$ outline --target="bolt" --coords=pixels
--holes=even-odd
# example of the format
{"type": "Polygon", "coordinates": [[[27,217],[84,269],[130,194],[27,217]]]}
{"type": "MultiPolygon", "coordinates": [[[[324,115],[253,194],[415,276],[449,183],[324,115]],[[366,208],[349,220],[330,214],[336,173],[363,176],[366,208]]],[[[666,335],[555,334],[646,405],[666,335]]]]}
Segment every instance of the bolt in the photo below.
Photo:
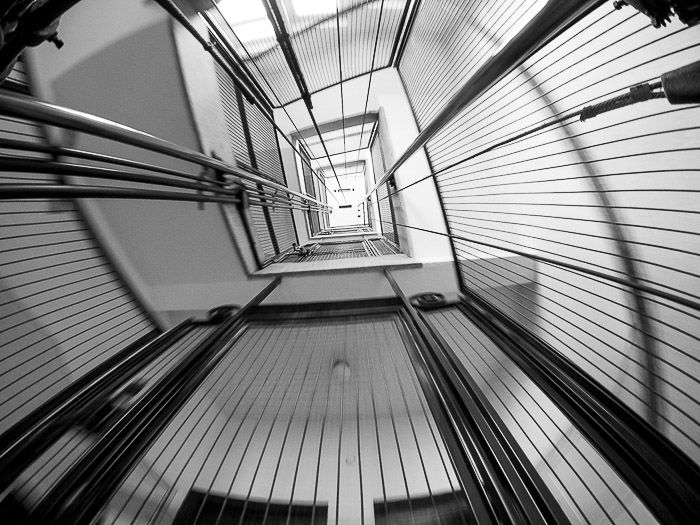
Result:
{"type": "Polygon", "coordinates": [[[623,9],[621,8],[624,6],[628,4],[623,0],[617,0],[613,2],[613,7],[617,10],[623,9]]]}
{"type": "Polygon", "coordinates": [[[58,37],[58,33],[54,33],[48,37],[47,40],[51,42],[55,45],[57,49],[61,49],[64,45],[64,41],[63,41],[58,37]]]}

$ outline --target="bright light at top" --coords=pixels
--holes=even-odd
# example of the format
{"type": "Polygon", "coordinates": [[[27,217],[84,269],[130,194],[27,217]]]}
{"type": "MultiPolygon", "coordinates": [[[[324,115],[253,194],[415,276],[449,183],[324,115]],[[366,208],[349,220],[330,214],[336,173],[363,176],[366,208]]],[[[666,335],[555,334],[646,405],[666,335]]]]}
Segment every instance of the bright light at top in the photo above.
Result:
{"type": "Polygon", "coordinates": [[[293,0],[294,10],[297,16],[304,16],[325,15],[334,14],[336,11],[336,0],[293,0]]]}
{"type": "Polygon", "coordinates": [[[271,23],[269,22],[265,8],[261,0],[222,0],[218,5],[219,9],[224,17],[231,25],[236,35],[242,42],[247,43],[262,39],[274,38],[275,34],[271,23]]]}
{"type": "Polygon", "coordinates": [[[224,17],[233,25],[237,25],[262,19],[267,19],[265,8],[261,0],[222,0],[218,3],[218,7],[224,17]]]}

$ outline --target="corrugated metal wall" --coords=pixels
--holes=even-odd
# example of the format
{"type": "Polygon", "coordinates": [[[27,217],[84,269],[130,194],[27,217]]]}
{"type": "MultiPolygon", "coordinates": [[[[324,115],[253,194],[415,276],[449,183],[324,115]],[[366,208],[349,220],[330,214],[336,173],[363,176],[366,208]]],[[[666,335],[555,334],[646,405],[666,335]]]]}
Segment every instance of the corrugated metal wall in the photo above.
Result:
{"type": "MultiPolygon", "coordinates": [[[[241,111],[239,106],[240,98],[232,81],[217,62],[216,70],[227,126],[230,143],[237,162],[248,167],[253,167],[243,124],[241,111]]],[[[256,239],[263,253],[265,259],[273,258],[276,253],[270,235],[264,209],[256,206],[249,209],[253,229],[256,239]]]]}
{"type": "MultiPolygon", "coordinates": [[[[317,191],[317,181],[312,172],[310,165],[302,161],[302,170],[306,191],[311,197],[316,198],[319,193],[326,193],[319,188],[320,191],[317,191]]],[[[308,214],[311,235],[314,235],[321,230],[319,213],[311,210],[308,214]]],[[[308,157],[304,157],[309,161],[308,157]]]]}
{"type": "MultiPolygon", "coordinates": [[[[272,125],[262,114],[258,107],[249,104],[244,99],[244,104],[253,148],[258,170],[271,179],[283,185],[287,185],[284,171],[281,162],[279,146],[276,135],[276,131],[272,125]]],[[[273,227],[279,251],[281,253],[291,248],[296,241],[296,234],[291,210],[280,208],[269,208],[270,217],[273,227]]]]}
{"type": "MultiPolygon", "coordinates": [[[[384,1],[381,24],[377,36],[377,26],[380,9],[379,1],[357,0],[341,0],[319,8],[305,2],[299,3],[285,0],[279,3],[284,23],[310,92],[315,92],[336,84],[340,81],[340,69],[338,65],[338,29],[335,19],[336,6],[340,14],[340,44],[343,64],[342,75],[344,80],[367,73],[371,66],[373,43],[378,38],[377,54],[374,65],[376,69],[389,66],[395,53],[396,38],[409,2],[405,0],[384,1]]],[[[234,49],[246,62],[252,74],[260,83],[263,89],[273,101],[283,104],[299,99],[300,93],[283,55],[281,48],[266,23],[260,24],[260,33],[257,38],[240,40],[234,36],[217,11],[211,9],[211,15],[221,27],[232,43],[234,49]]],[[[240,32],[246,29],[233,27],[240,32]]],[[[237,6],[233,5],[229,8],[235,10],[237,6]]]]}
{"type": "MultiPolygon", "coordinates": [[[[562,352],[660,429],[696,461],[700,460],[700,404],[700,362],[695,351],[700,340],[700,315],[682,302],[700,300],[700,209],[698,171],[700,109],[697,105],[671,106],[666,100],[654,100],[610,112],[587,121],[571,120],[483,154],[482,149],[555,117],[625,92],[633,85],[658,78],[663,73],[698,59],[700,27],[686,28],[677,20],[658,30],[632,8],[616,10],[607,3],[546,46],[461,112],[426,145],[445,207],[465,285],[528,326],[539,336],[562,352]],[[548,257],[676,296],[679,300],[670,300],[542,260],[548,257]]],[[[448,9],[443,2],[423,0],[399,68],[419,124],[423,128],[456,90],[468,79],[533,12],[534,2],[456,2],[448,9]]]]}
{"type": "MultiPolygon", "coordinates": [[[[217,76],[226,118],[230,143],[237,161],[246,166],[260,171],[262,175],[286,186],[285,174],[281,162],[275,128],[263,115],[258,107],[249,103],[241,98],[231,80],[222,68],[216,63],[217,76]],[[245,135],[249,133],[250,145],[245,135]]],[[[253,206],[250,210],[254,231],[266,261],[291,248],[296,241],[296,236],[291,209],[253,206]]],[[[249,188],[254,191],[252,184],[249,188]]]]}
{"type": "MultiPolygon", "coordinates": [[[[0,201],[0,366],[0,432],[4,431],[80,377],[155,328],[153,322],[113,270],[74,202],[70,200],[25,199],[0,201]]],[[[35,124],[2,116],[0,120],[0,138],[30,142],[45,142],[43,130],[35,124]]],[[[61,183],[55,176],[38,173],[7,173],[0,170],[0,181],[10,183],[61,183]]],[[[24,156],[26,152],[4,149],[5,154],[24,156]]]]}

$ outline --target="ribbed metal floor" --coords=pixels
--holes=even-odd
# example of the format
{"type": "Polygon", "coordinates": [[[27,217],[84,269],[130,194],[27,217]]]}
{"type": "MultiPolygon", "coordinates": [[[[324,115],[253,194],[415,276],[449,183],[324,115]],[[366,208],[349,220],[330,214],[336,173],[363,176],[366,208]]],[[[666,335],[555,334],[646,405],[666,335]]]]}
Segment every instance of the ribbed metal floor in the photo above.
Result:
{"type": "Polygon", "coordinates": [[[387,315],[347,320],[313,320],[252,325],[161,435],[109,504],[104,523],[241,523],[254,522],[380,523],[393,514],[392,521],[412,516],[420,522],[432,523],[447,505],[448,512],[460,507],[459,489],[452,466],[411,365],[395,317],[387,315]]]}

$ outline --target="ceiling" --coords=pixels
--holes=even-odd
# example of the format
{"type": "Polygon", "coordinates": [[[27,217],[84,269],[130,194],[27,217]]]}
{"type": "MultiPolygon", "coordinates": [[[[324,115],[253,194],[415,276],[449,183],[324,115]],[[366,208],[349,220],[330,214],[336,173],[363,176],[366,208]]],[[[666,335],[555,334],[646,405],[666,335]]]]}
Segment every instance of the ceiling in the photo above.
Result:
{"type": "MultiPolygon", "coordinates": [[[[313,93],[339,83],[346,80],[392,65],[396,52],[401,29],[406,21],[410,0],[276,0],[309,91],[313,93]]],[[[222,0],[209,14],[275,106],[285,105],[300,98],[300,93],[269,20],[262,0],[222,0]]]]}

